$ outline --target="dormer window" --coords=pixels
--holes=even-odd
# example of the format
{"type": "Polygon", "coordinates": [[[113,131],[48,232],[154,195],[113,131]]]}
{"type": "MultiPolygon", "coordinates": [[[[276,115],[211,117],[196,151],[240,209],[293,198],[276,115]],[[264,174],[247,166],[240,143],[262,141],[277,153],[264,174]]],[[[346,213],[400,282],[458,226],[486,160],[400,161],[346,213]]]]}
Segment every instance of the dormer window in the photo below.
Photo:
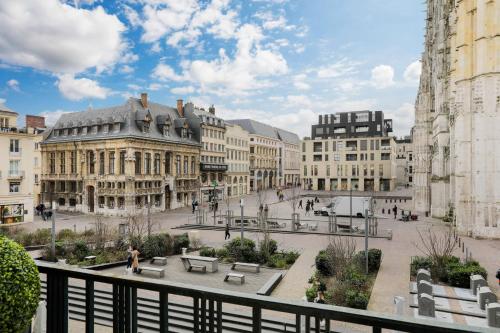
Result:
{"type": "Polygon", "coordinates": [[[92,126],[92,134],[97,134],[98,130],[98,126],[97,125],[93,125],[95,126],[92,126]]]}
{"type": "Polygon", "coordinates": [[[87,126],[83,126],[82,129],[81,135],[82,133],[82,135],[86,135],[87,134],[87,130],[88,130],[87,126]]]}
{"type": "Polygon", "coordinates": [[[78,128],[74,127],[76,128],[73,128],[72,133],[73,136],[76,136],[78,133],[78,128]]]}
{"type": "Polygon", "coordinates": [[[116,133],[120,132],[121,127],[121,123],[115,123],[113,126],[113,132],[116,133]]]}
{"type": "Polygon", "coordinates": [[[109,129],[109,125],[108,124],[104,124],[103,127],[103,133],[108,133],[109,129]]]}
{"type": "Polygon", "coordinates": [[[166,124],[163,127],[163,135],[166,137],[170,136],[170,125],[166,124]]]}
{"type": "Polygon", "coordinates": [[[187,136],[187,128],[183,127],[181,131],[181,136],[182,138],[186,138],[187,136]]]}
{"type": "Polygon", "coordinates": [[[59,130],[54,130],[53,135],[55,137],[57,137],[59,134],[59,130]]]}

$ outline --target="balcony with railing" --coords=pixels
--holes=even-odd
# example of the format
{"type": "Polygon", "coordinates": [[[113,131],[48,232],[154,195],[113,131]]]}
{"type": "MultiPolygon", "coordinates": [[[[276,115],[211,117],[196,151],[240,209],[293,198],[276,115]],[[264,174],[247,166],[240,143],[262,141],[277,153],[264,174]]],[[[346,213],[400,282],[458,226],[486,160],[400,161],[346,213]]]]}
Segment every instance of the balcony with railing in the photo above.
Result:
{"type": "Polygon", "coordinates": [[[160,280],[122,275],[105,274],[95,271],[74,268],[43,262],[37,262],[42,281],[42,297],[47,303],[47,332],[56,333],[67,333],[70,320],[84,322],[85,332],[94,332],[96,324],[112,327],[114,333],[146,331],[167,332],[337,332],[347,325],[358,325],[363,331],[380,332],[384,329],[408,332],[424,332],[428,333],[441,332],[494,332],[487,329],[437,321],[395,316],[366,311],[321,304],[284,300],[272,297],[216,289],[160,280]]]}
{"type": "Polygon", "coordinates": [[[9,170],[8,177],[9,180],[19,180],[24,178],[25,176],[25,171],[17,170],[9,170]]]}

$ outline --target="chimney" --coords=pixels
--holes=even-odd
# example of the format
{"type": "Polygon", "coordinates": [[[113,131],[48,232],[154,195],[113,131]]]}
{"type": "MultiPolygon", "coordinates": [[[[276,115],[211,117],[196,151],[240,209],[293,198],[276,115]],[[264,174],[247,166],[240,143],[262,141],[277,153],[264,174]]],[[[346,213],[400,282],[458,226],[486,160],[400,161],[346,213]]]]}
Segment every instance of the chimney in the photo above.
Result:
{"type": "Polygon", "coordinates": [[[177,110],[179,114],[179,115],[182,119],[184,116],[183,104],[183,100],[182,99],[178,99],[177,102],[177,110]]]}
{"type": "Polygon", "coordinates": [[[27,129],[28,128],[45,128],[45,118],[40,116],[28,115],[26,115],[25,121],[27,129]]]}
{"type": "Polygon", "coordinates": [[[147,108],[148,106],[148,97],[147,93],[141,93],[141,101],[143,108],[147,108]]]}
{"type": "Polygon", "coordinates": [[[210,108],[209,106],[209,113],[213,114],[214,116],[215,114],[215,108],[213,104],[212,104],[210,108]]]}

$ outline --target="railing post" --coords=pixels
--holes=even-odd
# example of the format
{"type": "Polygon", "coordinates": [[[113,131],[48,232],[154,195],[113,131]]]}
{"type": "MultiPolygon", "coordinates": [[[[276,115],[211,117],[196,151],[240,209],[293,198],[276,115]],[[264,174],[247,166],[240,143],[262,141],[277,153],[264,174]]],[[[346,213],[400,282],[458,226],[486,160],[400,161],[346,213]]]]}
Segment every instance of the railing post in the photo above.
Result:
{"type": "Polygon", "coordinates": [[[159,294],[160,318],[160,332],[163,333],[167,333],[168,331],[168,293],[163,291],[162,290],[159,294]]]}
{"type": "Polygon", "coordinates": [[[296,314],[296,318],[295,323],[296,328],[295,332],[298,333],[302,332],[301,331],[301,314],[296,314]]]}
{"type": "Polygon", "coordinates": [[[382,331],[380,327],[373,327],[372,330],[373,333],[381,333],[382,331]]]}
{"type": "Polygon", "coordinates": [[[197,297],[193,297],[193,331],[194,333],[198,333],[199,331],[199,298],[197,297]]]}
{"type": "Polygon", "coordinates": [[[255,333],[260,333],[261,331],[261,308],[257,307],[253,307],[252,311],[253,313],[252,317],[253,324],[253,328],[252,332],[255,333]]]}
{"type": "Polygon", "coordinates": [[[222,303],[221,301],[217,301],[217,333],[222,333],[222,303]]]}
{"type": "Polygon", "coordinates": [[[85,332],[88,333],[94,333],[94,281],[89,279],[85,281],[86,286],[85,303],[85,332]]]}
{"type": "Polygon", "coordinates": [[[47,274],[47,332],[56,333],[68,333],[68,280],[67,276],[59,272],[51,272],[47,274]]]}

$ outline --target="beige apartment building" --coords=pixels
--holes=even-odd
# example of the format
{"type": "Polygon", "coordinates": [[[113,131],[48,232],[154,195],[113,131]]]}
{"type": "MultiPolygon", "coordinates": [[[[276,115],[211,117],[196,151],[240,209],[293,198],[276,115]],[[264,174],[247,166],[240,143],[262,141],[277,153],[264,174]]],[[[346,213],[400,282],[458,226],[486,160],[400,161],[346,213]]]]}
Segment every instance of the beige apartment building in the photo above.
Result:
{"type": "Polygon", "coordinates": [[[411,187],[413,183],[413,174],[414,168],[413,163],[414,155],[413,150],[412,135],[400,139],[396,139],[396,160],[397,168],[396,185],[398,186],[411,187]]]}
{"type": "Polygon", "coordinates": [[[278,136],[281,142],[278,148],[278,186],[283,187],[297,186],[300,182],[300,161],[301,157],[300,146],[300,139],[297,134],[287,131],[281,129],[275,128],[278,136]]]}
{"type": "Polygon", "coordinates": [[[27,127],[23,128],[18,128],[17,123],[19,114],[0,104],[0,151],[4,152],[4,157],[0,159],[0,225],[12,224],[26,222],[33,222],[34,208],[38,203],[39,181],[40,173],[41,157],[39,147],[39,143],[42,139],[42,131],[44,126],[36,127],[28,127],[30,123],[27,116],[27,127]]]}
{"type": "Polygon", "coordinates": [[[202,202],[212,202],[214,194],[217,200],[222,200],[225,192],[225,185],[227,168],[225,148],[226,140],[226,125],[224,120],[215,116],[215,109],[213,105],[209,108],[208,112],[201,108],[194,108],[195,114],[199,117],[201,129],[201,136],[200,175],[201,180],[200,189],[200,194],[202,202]]]}
{"type": "Polygon", "coordinates": [[[235,197],[248,194],[250,193],[250,138],[249,133],[240,126],[228,123],[226,123],[226,162],[228,166],[226,181],[226,195],[229,197],[235,197]]]}
{"type": "Polygon", "coordinates": [[[313,139],[306,138],[302,143],[302,160],[301,164],[303,188],[312,190],[341,191],[352,190],[367,191],[390,191],[394,189],[396,184],[396,141],[391,137],[382,138],[377,137],[373,138],[331,139],[313,139]]]}
{"type": "Polygon", "coordinates": [[[149,205],[151,211],[161,211],[190,205],[192,200],[196,198],[199,190],[199,164],[200,142],[199,118],[194,114],[192,104],[183,105],[182,100],[177,101],[177,109],[149,102],[146,94],[142,94],[140,99],[131,98],[123,105],[108,108],[63,114],[42,143],[42,200],[48,205],[55,201],[55,208],[62,210],[123,216],[144,212],[149,205]]]}

